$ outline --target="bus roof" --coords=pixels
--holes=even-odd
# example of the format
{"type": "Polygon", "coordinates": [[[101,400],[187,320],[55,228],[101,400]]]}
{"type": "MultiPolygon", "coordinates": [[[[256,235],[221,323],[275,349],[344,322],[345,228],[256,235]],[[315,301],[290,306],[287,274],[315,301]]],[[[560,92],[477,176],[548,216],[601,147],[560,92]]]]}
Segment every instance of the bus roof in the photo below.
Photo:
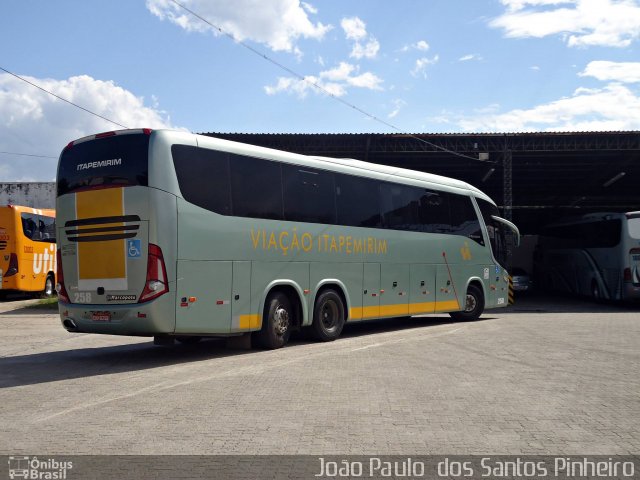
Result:
{"type": "Polygon", "coordinates": [[[29,207],[9,204],[7,205],[0,205],[0,208],[9,208],[14,210],[20,213],[26,213],[37,214],[49,217],[55,217],[56,213],[54,209],[40,209],[29,207]]]}

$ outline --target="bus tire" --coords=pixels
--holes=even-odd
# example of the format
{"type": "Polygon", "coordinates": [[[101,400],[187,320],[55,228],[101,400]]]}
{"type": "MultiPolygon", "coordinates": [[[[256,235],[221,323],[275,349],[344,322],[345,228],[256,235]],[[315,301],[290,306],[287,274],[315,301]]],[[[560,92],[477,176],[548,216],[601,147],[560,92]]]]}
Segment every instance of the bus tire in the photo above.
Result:
{"type": "Polygon", "coordinates": [[[271,293],[266,300],[264,310],[261,330],[255,334],[258,346],[265,349],[275,349],[283,347],[289,339],[293,323],[294,310],[287,295],[279,291],[271,293]]]}
{"type": "Polygon", "coordinates": [[[54,275],[51,273],[49,273],[46,278],[44,288],[42,292],[42,297],[45,298],[50,298],[54,296],[55,292],[55,284],[54,275]]]}
{"type": "Polygon", "coordinates": [[[484,300],[484,296],[482,290],[471,283],[468,288],[465,298],[465,310],[458,312],[451,312],[450,315],[454,320],[461,321],[474,321],[478,319],[483,312],[485,303],[484,300]]]}
{"type": "Polygon", "coordinates": [[[314,307],[312,327],[315,338],[321,341],[333,341],[339,337],[343,329],[345,322],[345,315],[344,304],[340,295],[334,289],[326,289],[316,299],[314,307]]]}

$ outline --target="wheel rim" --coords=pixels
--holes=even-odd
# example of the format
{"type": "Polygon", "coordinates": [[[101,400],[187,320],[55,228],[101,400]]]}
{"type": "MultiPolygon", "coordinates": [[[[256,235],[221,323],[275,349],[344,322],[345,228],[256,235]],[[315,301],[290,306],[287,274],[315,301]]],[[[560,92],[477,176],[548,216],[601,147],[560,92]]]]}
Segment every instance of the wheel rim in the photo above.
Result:
{"type": "Polygon", "coordinates": [[[46,280],[45,285],[45,295],[50,296],[53,294],[53,282],[49,276],[46,280]]]}
{"type": "Polygon", "coordinates": [[[326,330],[330,330],[336,327],[338,322],[339,316],[339,312],[337,304],[333,300],[328,300],[323,303],[320,313],[322,324],[326,330]]]}
{"type": "Polygon", "coordinates": [[[289,312],[282,305],[278,305],[275,310],[274,315],[274,321],[273,323],[275,332],[280,336],[282,336],[286,333],[289,328],[290,319],[289,312]]]}
{"type": "Polygon", "coordinates": [[[477,300],[474,295],[470,294],[466,294],[466,301],[465,312],[470,312],[474,310],[477,306],[477,300]]]}

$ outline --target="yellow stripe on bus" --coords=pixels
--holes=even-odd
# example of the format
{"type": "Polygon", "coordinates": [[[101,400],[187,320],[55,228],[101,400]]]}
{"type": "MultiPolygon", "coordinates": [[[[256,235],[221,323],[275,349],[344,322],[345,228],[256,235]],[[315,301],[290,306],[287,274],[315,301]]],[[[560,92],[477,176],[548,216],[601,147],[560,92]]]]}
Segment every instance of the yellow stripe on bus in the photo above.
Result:
{"type": "MultiPolygon", "coordinates": [[[[125,240],[112,240],[110,241],[84,242],[78,242],[78,266],[79,280],[126,279],[125,240]]],[[[97,217],[124,216],[123,193],[123,188],[110,188],[76,193],[76,219],[88,219],[97,217]]],[[[101,224],[100,227],[122,226],[123,223],[101,224]]]]}
{"type": "Polygon", "coordinates": [[[246,329],[259,328],[261,324],[260,314],[247,314],[245,315],[240,315],[239,322],[239,329],[246,329]]]}
{"type": "MultiPolygon", "coordinates": [[[[370,319],[384,317],[402,316],[424,314],[439,312],[457,311],[461,308],[456,300],[447,300],[449,301],[415,303],[411,304],[404,304],[373,306],[353,307],[350,309],[349,316],[350,320],[370,319]]],[[[261,316],[258,314],[246,314],[239,317],[239,329],[255,329],[260,327],[261,323],[261,316]]]]}

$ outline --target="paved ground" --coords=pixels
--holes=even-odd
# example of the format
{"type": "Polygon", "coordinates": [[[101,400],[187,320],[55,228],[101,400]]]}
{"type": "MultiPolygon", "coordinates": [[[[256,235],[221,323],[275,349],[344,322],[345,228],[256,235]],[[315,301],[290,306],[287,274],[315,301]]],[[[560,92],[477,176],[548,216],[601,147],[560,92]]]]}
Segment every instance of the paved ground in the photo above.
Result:
{"type": "Polygon", "coordinates": [[[175,453],[240,454],[470,454],[620,454],[640,452],[640,310],[548,298],[544,305],[525,300],[515,308],[491,312],[475,323],[450,323],[448,315],[352,325],[337,342],[322,344],[298,341],[283,350],[250,352],[227,350],[217,341],[207,341],[195,346],[154,347],[148,339],[74,334],[63,331],[55,314],[24,309],[11,311],[4,303],[0,319],[0,454],[88,454],[92,453],[161,454],[175,453]]]}

